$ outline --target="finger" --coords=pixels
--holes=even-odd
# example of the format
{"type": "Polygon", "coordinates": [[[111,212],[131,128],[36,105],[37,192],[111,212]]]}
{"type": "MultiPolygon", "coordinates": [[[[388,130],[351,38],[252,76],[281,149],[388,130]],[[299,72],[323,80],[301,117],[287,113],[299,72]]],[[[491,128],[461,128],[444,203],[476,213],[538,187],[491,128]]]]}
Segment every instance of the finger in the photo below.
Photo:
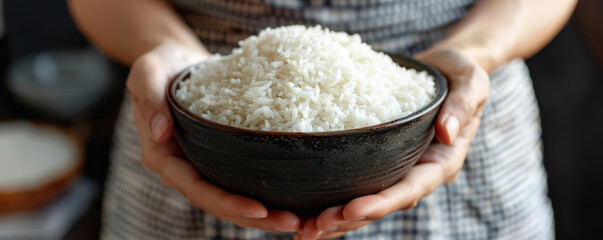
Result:
{"type": "Polygon", "coordinates": [[[318,229],[324,233],[321,235],[321,237],[330,235],[327,233],[340,232],[346,232],[358,229],[359,228],[372,222],[372,221],[361,219],[347,220],[343,217],[343,213],[344,205],[329,208],[324,211],[317,217],[316,224],[318,229]]]}
{"type": "Polygon", "coordinates": [[[460,171],[469,147],[479,125],[479,118],[475,118],[460,135],[458,140],[451,145],[437,144],[431,144],[419,161],[419,164],[410,169],[401,181],[377,194],[357,198],[349,202],[343,209],[343,217],[347,220],[361,219],[372,220],[377,220],[398,210],[403,209],[410,209],[417,205],[419,200],[433,192],[438,186],[451,180],[460,171]]]}
{"type": "MultiPolygon", "coordinates": [[[[143,166],[152,171],[157,172],[165,164],[164,161],[165,157],[170,156],[182,156],[182,152],[180,148],[176,142],[172,139],[167,142],[162,143],[158,143],[152,140],[148,135],[149,133],[146,131],[138,131],[140,138],[140,150],[141,158],[143,166]]],[[[135,124],[140,127],[145,125],[142,116],[140,109],[135,102],[132,109],[134,117],[135,124]]],[[[168,180],[163,178],[162,180],[168,180]]]]}
{"type": "Polygon", "coordinates": [[[160,142],[166,141],[170,137],[173,130],[172,120],[166,99],[166,91],[167,83],[185,68],[193,64],[209,58],[210,54],[205,51],[198,51],[185,48],[174,45],[163,45],[144,55],[135,61],[131,69],[127,82],[127,86],[132,98],[142,109],[143,118],[146,123],[145,127],[140,129],[146,129],[154,140],[160,142]]]}
{"type": "Polygon", "coordinates": [[[401,181],[386,189],[376,194],[360,197],[352,200],[343,208],[343,217],[347,220],[378,220],[400,209],[409,209],[417,205],[418,201],[423,197],[432,192],[436,187],[440,185],[443,181],[439,175],[434,176],[434,172],[437,173],[441,172],[441,165],[434,163],[427,163],[413,166],[401,181]]]}
{"type": "Polygon", "coordinates": [[[465,126],[474,118],[481,116],[481,110],[487,98],[488,92],[487,85],[488,79],[485,72],[481,73],[477,70],[469,76],[458,76],[455,78],[469,78],[469,80],[458,80],[460,81],[451,80],[450,89],[449,93],[441,108],[436,121],[436,138],[442,143],[449,145],[454,141],[465,126]]]}
{"type": "MultiPolygon", "coordinates": [[[[238,216],[246,218],[263,218],[267,216],[267,210],[262,204],[255,200],[228,192],[204,180],[190,163],[180,158],[173,156],[180,156],[181,152],[173,140],[163,143],[157,143],[149,139],[146,131],[140,132],[141,138],[141,153],[144,166],[159,174],[162,181],[165,185],[176,189],[184,195],[191,203],[195,207],[206,210],[210,209],[221,215],[228,216],[238,216]]],[[[133,107],[135,120],[139,125],[143,121],[138,107],[133,107]]]]}
{"type": "Polygon", "coordinates": [[[302,239],[317,239],[322,232],[316,226],[316,217],[313,217],[306,220],[303,225],[300,232],[298,234],[301,240],[302,239]]]}
{"type": "Polygon", "coordinates": [[[259,202],[250,198],[231,193],[208,182],[201,177],[190,163],[182,159],[174,157],[168,157],[166,161],[170,162],[165,164],[159,169],[158,173],[168,181],[180,192],[188,199],[193,206],[204,210],[210,210],[215,213],[224,216],[250,218],[254,219],[259,218],[265,218],[268,214],[267,209],[259,202]]]}
{"type": "Polygon", "coordinates": [[[148,131],[149,135],[154,141],[161,142],[167,141],[170,137],[173,130],[173,123],[167,102],[165,100],[165,89],[169,79],[162,60],[154,54],[147,54],[135,61],[132,67],[127,80],[127,86],[133,101],[139,108],[144,125],[139,126],[139,131],[148,131]]]}
{"type": "Polygon", "coordinates": [[[435,66],[447,77],[449,88],[449,92],[447,97],[441,108],[436,121],[436,138],[443,143],[449,145],[455,140],[461,130],[470,122],[472,118],[481,113],[481,108],[488,98],[489,90],[489,76],[476,62],[459,51],[449,50],[440,51],[436,50],[416,55],[416,58],[429,63],[435,66]]]}
{"type": "Polygon", "coordinates": [[[175,185],[173,184],[165,178],[164,177],[160,177],[160,180],[163,185],[170,188],[175,188],[175,185]]]}
{"type": "Polygon", "coordinates": [[[346,221],[343,216],[343,211],[344,207],[342,204],[341,206],[337,206],[329,208],[325,210],[318,216],[316,220],[316,224],[317,228],[321,231],[328,232],[332,232],[336,230],[340,224],[346,221]]]}
{"type": "Polygon", "coordinates": [[[440,173],[447,184],[448,183],[454,181],[458,175],[462,167],[469,148],[479,126],[480,120],[479,118],[474,118],[464,129],[460,134],[456,141],[451,146],[438,143],[432,144],[424,153],[416,164],[431,163],[438,163],[444,171],[440,173]]]}
{"type": "Polygon", "coordinates": [[[270,210],[267,217],[260,219],[252,219],[236,217],[222,216],[215,216],[220,219],[229,221],[241,227],[248,228],[254,228],[278,233],[283,232],[296,232],[300,230],[301,226],[301,222],[299,218],[294,214],[290,212],[286,211],[274,210],[270,210]]]}

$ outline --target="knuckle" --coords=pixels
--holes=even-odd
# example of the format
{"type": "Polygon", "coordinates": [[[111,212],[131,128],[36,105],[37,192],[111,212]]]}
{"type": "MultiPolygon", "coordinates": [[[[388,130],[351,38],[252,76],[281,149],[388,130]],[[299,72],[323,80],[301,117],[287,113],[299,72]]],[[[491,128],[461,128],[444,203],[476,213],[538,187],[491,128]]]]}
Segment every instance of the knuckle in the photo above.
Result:
{"type": "Polygon", "coordinates": [[[226,208],[220,207],[219,209],[220,213],[226,216],[230,216],[232,217],[237,216],[236,212],[234,210],[226,208]]]}
{"type": "Polygon", "coordinates": [[[480,68],[476,68],[476,74],[475,72],[477,78],[489,81],[490,78],[489,75],[484,69],[480,68]]]}
{"type": "Polygon", "coordinates": [[[413,193],[409,197],[409,201],[406,201],[406,204],[402,206],[401,210],[408,210],[413,208],[417,206],[419,202],[423,197],[429,195],[434,189],[435,191],[435,187],[422,185],[414,184],[411,187],[410,185],[411,191],[409,192],[413,193]]]}
{"type": "Polygon", "coordinates": [[[462,112],[470,116],[474,115],[475,112],[477,108],[477,104],[472,98],[465,96],[461,96],[459,102],[459,106],[462,112]]]}
{"type": "Polygon", "coordinates": [[[149,170],[153,171],[154,167],[154,162],[152,158],[147,151],[141,151],[141,162],[143,166],[144,167],[149,170]]]}
{"type": "Polygon", "coordinates": [[[417,199],[416,199],[412,201],[407,205],[402,208],[404,210],[409,210],[416,207],[418,204],[419,200],[417,199]]]}
{"type": "MultiPolygon", "coordinates": [[[[216,207],[219,212],[224,215],[229,216],[235,217],[239,215],[237,210],[238,206],[234,206],[231,204],[220,204],[220,205],[216,207]]],[[[225,203],[230,203],[228,202],[227,202],[225,203]]]]}
{"type": "MultiPolygon", "coordinates": [[[[473,117],[477,114],[478,104],[475,99],[470,97],[465,94],[455,94],[450,96],[449,100],[452,107],[452,111],[454,111],[461,121],[465,121],[462,119],[469,119],[473,117]]],[[[463,124],[463,122],[460,123],[463,124]]]]}
{"type": "Polygon", "coordinates": [[[132,65],[132,69],[136,69],[144,71],[147,70],[153,70],[159,65],[159,61],[160,59],[158,57],[151,53],[146,53],[148,54],[143,55],[137,59],[136,60],[132,65]]]}
{"type": "Polygon", "coordinates": [[[483,99],[482,102],[485,103],[486,101],[490,96],[490,92],[489,77],[488,77],[484,84],[485,85],[480,92],[483,99]]]}
{"type": "Polygon", "coordinates": [[[455,174],[446,180],[445,183],[448,183],[446,184],[454,182],[458,179],[459,175],[459,173],[457,173],[455,174]]]}
{"type": "Polygon", "coordinates": [[[432,186],[428,186],[423,189],[423,191],[420,196],[417,201],[418,201],[423,197],[427,196],[434,192],[438,186],[434,186],[436,185],[432,186]]]}
{"type": "Polygon", "coordinates": [[[418,205],[419,200],[415,200],[411,203],[410,208],[414,208],[415,207],[418,205]]]}
{"type": "Polygon", "coordinates": [[[159,168],[158,167],[164,165],[161,163],[166,161],[165,160],[161,153],[151,150],[152,151],[146,150],[145,151],[141,151],[141,162],[143,166],[144,167],[149,170],[155,172],[157,172],[159,168]]]}
{"type": "Polygon", "coordinates": [[[451,183],[457,180],[460,174],[460,172],[463,166],[462,164],[459,164],[459,166],[455,166],[454,171],[455,172],[451,175],[449,175],[445,182],[446,183],[451,183]]]}
{"type": "Polygon", "coordinates": [[[476,69],[473,76],[476,80],[476,82],[474,82],[475,90],[479,93],[479,97],[481,101],[481,103],[485,102],[488,98],[490,93],[490,77],[488,73],[484,70],[480,68],[476,68],[476,69]]]}
{"type": "Polygon", "coordinates": [[[383,211],[379,211],[379,212],[375,214],[376,215],[372,217],[375,219],[380,219],[385,217],[389,214],[388,213],[383,211]]]}
{"type": "Polygon", "coordinates": [[[391,213],[388,212],[379,212],[377,215],[377,219],[381,219],[385,217],[391,213]]]}
{"type": "Polygon", "coordinates": [[[156,56],[154,54],[148,53],[136,59],[132,66],[126,82],[126,87],[133,96],[134,99],[138,98],[137,93],[140,89],[141,80],[142,82],[150,73],[157,72],[161,66],[160,59],[156,56]]]}
{"type": "Polygon", "coordinates": [[[139,105],[144,109],[155,105],[156,100],[157,102],[157,97],[152,94],[151,92],[147,92],[147,93],[140,97],[139,101],[139,105]]]}
{"type": "MultiPolygon", "coordinates": [[[[207,212],[207,211],[209,209],[205,209],[203,204],[191,194],[185,191],[180,191],[183,196],[189,201],[189,204],[195,208],[200,209],[207,212]]],[[[220,220],[225,220],[225,216],[224,216],[210,212],[208,212],[208,213],[212,215],[216,218],[220,220]]]]}
{"type": "Polygon", "coordinates": [[[136,85],[134,81],[134,76],[132,76],[132,69],[126,81],[126,88],[129,93],[131,93],[131,97],[135,100],[137,100],[137,96],[134,94],[133,94],[135,89],[135,85],[136,85]]]}
{"type": "Polygon", "coordinates": [[[474,66],[470,65],[465,65],[458,69],[457,70],[458,81],[464,84],[470,84],[472,79],[475,77],[476,68],[474,66]]]}
{"type": "Polygon", "coordinates": [[[171,183],[166,179],[164,177],[160,177],[160,180],[161,182],[164,186],[172,188],[173,187],[171,183]]]}

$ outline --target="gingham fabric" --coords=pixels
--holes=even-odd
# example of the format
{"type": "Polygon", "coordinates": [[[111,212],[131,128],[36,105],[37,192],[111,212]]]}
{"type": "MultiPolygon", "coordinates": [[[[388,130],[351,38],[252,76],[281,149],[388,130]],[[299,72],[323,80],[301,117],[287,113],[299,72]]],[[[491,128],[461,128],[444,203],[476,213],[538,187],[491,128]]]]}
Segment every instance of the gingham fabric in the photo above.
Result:
{"type": "MultiPolygon", "coordinates": [[[[399,211],[355,231],[347,233],[342,239],[513,239],[553,239],[553,215],[546,187],[546,176],[542,163],[539,114],[528,71],[522,60],[513,60],[491,73],[490,97],[485,106],[481,124],[459,176],[455,182],[440,187],[411,210],[399,211]]],[[[381,0],[320,0],[316,1],[272,0],[173,0],[174,4],[211,52],[228,52],[239,40],[268,26],[297,23],[311,25],[320,24],[334,29],[357,33],[376,48],[384,51],[411,54],[425,49],[442,37],[448,25],[463,16],[472,1],[460,0],[407,0],[403,1],[381,0]]],[[[176,191],[163,186],[157,176],[142,167],[139,154],[140,149],[137,130],[133,123],[130,100],[126,95],[116,129],[110,172],[105,191],[102,240],[126,239],[291,239],[293,234],[276,234],[253,229],[240,228],[231,223],[218,220],[189,205],[188,201],[176,191]]]]}

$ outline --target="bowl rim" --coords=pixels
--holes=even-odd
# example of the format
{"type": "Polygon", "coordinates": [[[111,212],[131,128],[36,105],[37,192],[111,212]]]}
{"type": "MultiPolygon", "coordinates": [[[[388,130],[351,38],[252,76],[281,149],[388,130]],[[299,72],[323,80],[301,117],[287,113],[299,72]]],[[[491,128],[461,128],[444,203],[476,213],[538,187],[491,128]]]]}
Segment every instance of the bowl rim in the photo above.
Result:
{"type": "Polygon", "coordinates": [[[175,93],[179,83],[188,78],[193,70],[204,64],[206,64],[207,60],[189,66],[170,80],[166,89],[166,93],[170,107],[178,111],[182,112],[184,116],[191,120],[198,122],[209,128],[231,133],[250,134],[280,136],[302,137],[309,136],[336,136],[356,134],[361,134],[377,130],[398,126],[412,121],[438,108],[446,98],[448,91],[447,80],[436,68],[427,63],[398,54],[391,54],[385,53],[396,63],[405,68],[412,68],[419,71],[416,67],[424,68],[420,71],[426,71],[434,78],[435,85],[438,86],[436,95],[432,101],[427,105],[419,110],[414,112],[407,116],[397,119],[366,127],[343,130],[316,132],[285,132],[256,130],[231,126],[208,120],[193,113],[184,107],[176,100],[175,93]],[[403,65],[398,61],[403,61],[403,65]]]}

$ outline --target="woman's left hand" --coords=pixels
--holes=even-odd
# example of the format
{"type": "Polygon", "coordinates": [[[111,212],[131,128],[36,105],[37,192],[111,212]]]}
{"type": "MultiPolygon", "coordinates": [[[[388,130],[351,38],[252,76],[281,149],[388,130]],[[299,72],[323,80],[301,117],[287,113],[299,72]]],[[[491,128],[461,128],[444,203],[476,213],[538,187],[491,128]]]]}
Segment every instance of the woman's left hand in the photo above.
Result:
{"type": "Polygon", "coordinates": [[[422,198],[430,194],[439,186],[454,181],[458,175],[462,167],[470,145],[478,129],[483,108],[489,93],[489,77],[487,73],[476,61],[469,52],[458,48],[436,47],[414,56],[418,59],[433,65],[441,71],[448,79],[449,93],[439,112],[435,125],[437,142],[430,145],[418,162],[398,183],[378,193],[357,198],[352,200],[345,205],[332,207],[324,211],[318,216],[306,220],[300,232],[296,235],[294,239],[327,239],[341,236],[348,232],[359,228],[399,210],[407,210],[415,207],[422,198]]]}

